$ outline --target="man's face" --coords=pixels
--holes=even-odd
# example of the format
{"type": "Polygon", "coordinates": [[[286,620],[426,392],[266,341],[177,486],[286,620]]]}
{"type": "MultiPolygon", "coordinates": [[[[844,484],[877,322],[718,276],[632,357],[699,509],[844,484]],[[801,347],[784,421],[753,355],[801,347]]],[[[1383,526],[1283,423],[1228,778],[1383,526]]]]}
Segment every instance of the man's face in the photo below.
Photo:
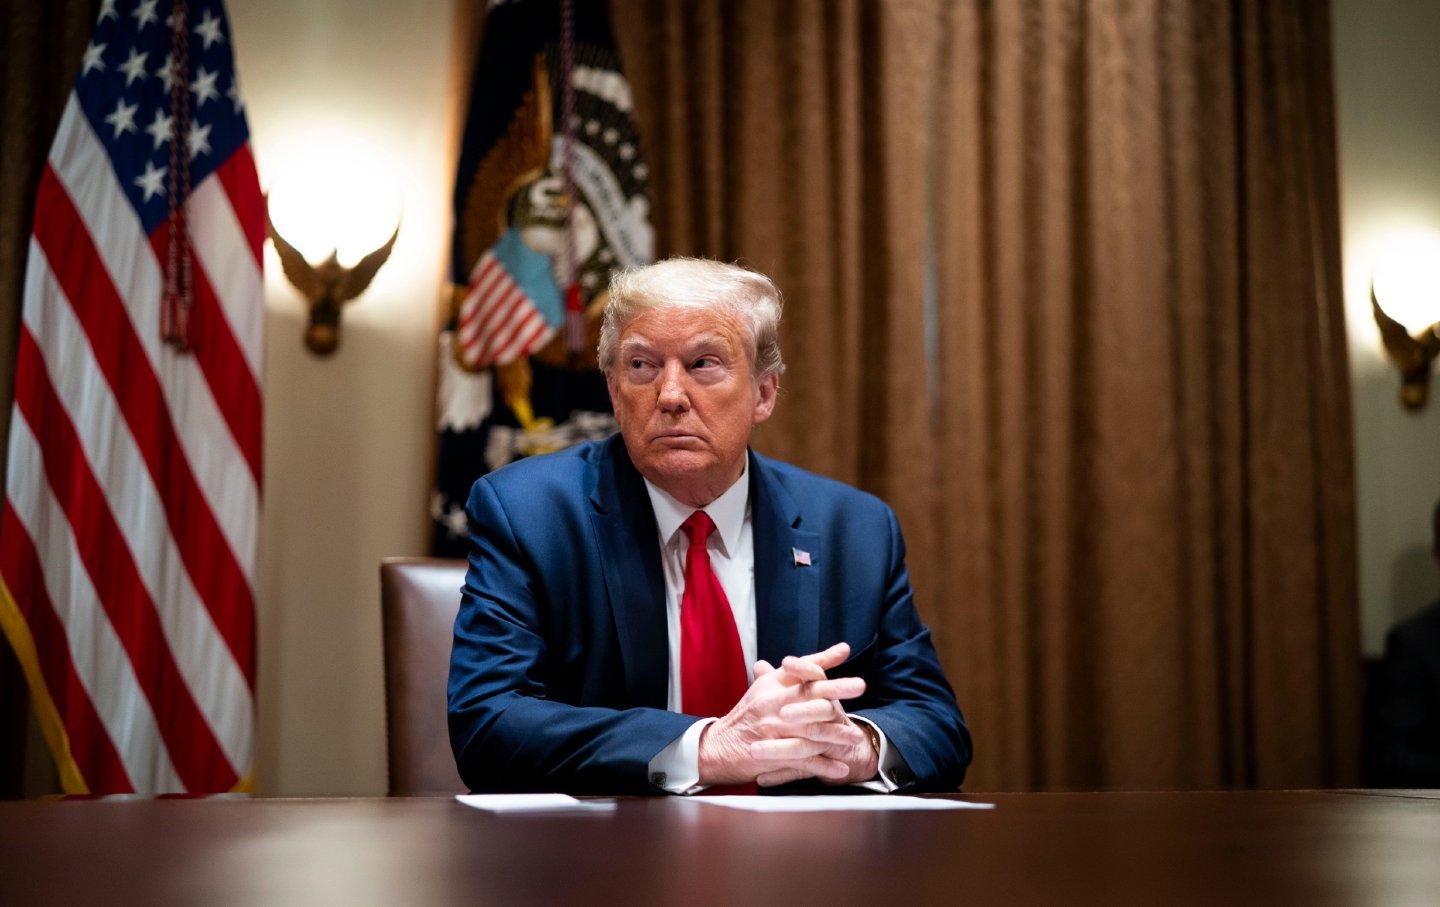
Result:
{"type": "Polygon", "coordinates": [[[620,335],[616,363],[606,382],[629,455],[643,476],[681,501],[697,508],[707,505],[727,489],[742,473],[751,427],[766,420],[773,410],[779,382],[775,375],[760,381],[754,377],[746,331],[737,315],[694,309],[652,309],[633,319],[620,335]]]}

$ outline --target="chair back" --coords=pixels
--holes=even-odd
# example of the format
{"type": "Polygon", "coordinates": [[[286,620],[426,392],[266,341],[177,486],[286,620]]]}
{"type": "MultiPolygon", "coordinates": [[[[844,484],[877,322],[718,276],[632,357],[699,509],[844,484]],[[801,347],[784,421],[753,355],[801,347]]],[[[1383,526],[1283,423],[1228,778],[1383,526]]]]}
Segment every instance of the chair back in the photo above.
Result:
{"type": "Polygon", "coordinates": [[[450,793],[466,791],[457,771],[448,737],[446,691],[454,622],[458,611],[466,567],[464,559],[384,558],[380,568],[382,595],[389,791],[393,794],[450,793]]]}

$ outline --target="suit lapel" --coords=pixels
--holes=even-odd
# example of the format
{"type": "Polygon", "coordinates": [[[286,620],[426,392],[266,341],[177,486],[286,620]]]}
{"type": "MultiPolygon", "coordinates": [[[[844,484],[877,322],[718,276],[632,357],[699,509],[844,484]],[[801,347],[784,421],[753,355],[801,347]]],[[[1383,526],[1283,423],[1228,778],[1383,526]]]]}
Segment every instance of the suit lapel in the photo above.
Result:
{"type": "Polygon", "coordinates": [[[785,655],[807,655],[817,650],[819,630],[819,574],[825,554],[819,547],[819,535],[800,528],[801,512],[766,459],[751,452],[751,508],[753,535],[757,620],[757,656],[777,666],[785,655]],[[800,563],[807,555],[811,565],[800,563]]]}
{"type": "Polygon", "coordinates": [[[628,702],[643,706],[664,709],[667,705],[668,650],[664,582],[654,518],[643,482],[628,456],[619,434],[609,440],[597,461],[596,484],[591,490],[591,520],[605,578],[606,589],[619,641],[628,702]]]}

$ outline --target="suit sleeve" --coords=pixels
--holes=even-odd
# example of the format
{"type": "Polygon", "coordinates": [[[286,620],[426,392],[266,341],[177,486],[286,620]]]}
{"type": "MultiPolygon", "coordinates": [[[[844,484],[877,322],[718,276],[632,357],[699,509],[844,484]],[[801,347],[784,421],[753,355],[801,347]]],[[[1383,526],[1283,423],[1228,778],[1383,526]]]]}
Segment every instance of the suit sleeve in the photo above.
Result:
{"type": "Polygon", "coordinates": [[[953,791],[960,786],[972,756],[971,737],[933,646],[928,628],[921,622],[914,601],[906,566],[903,536],[893,512],[885,506],[888,538],[887,573],[877,631],[873,642],[851,658],[857,672],[868,681],[863,706],[854,713],[875,723],[906,763],[902,771],[890,779],[900,792],[953,791]]]}
{"type": "Polygon", "coordinates": [[[693,718],[653,708],[613,708],[562,701],[555,695],[557,686],[547,621],[563,619],[564,609],[554,609],[541,597],[540,566],[519,542],[510,517],[487,477],[474,484],[468,505],[471,543],[467,576],[455,628],[448,689],[450,739],[461,778],[474,791],[550,791],[611,794],[654,793],[646,769],[651,758],[692,723],[693,718]]]}

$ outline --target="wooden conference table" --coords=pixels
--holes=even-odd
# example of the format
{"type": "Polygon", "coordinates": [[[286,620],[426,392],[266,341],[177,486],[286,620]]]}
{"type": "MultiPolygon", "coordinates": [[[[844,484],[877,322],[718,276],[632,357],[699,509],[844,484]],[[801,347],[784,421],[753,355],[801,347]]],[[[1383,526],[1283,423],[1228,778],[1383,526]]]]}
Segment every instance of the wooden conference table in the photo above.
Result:
{"type": "Polygon", "coordinates": [[[1440,791],[1025,793],[965,797],[998,805],[991,811],[872,813],[753,814],[665,798],[624,800],[608,815],[494,815],[467,808],[447,798],[65,801],[0,803],[0,904],[393,905],[468,904],[885,905],[934,904],[1415,904],[1440,902],[1440,791]]]}

